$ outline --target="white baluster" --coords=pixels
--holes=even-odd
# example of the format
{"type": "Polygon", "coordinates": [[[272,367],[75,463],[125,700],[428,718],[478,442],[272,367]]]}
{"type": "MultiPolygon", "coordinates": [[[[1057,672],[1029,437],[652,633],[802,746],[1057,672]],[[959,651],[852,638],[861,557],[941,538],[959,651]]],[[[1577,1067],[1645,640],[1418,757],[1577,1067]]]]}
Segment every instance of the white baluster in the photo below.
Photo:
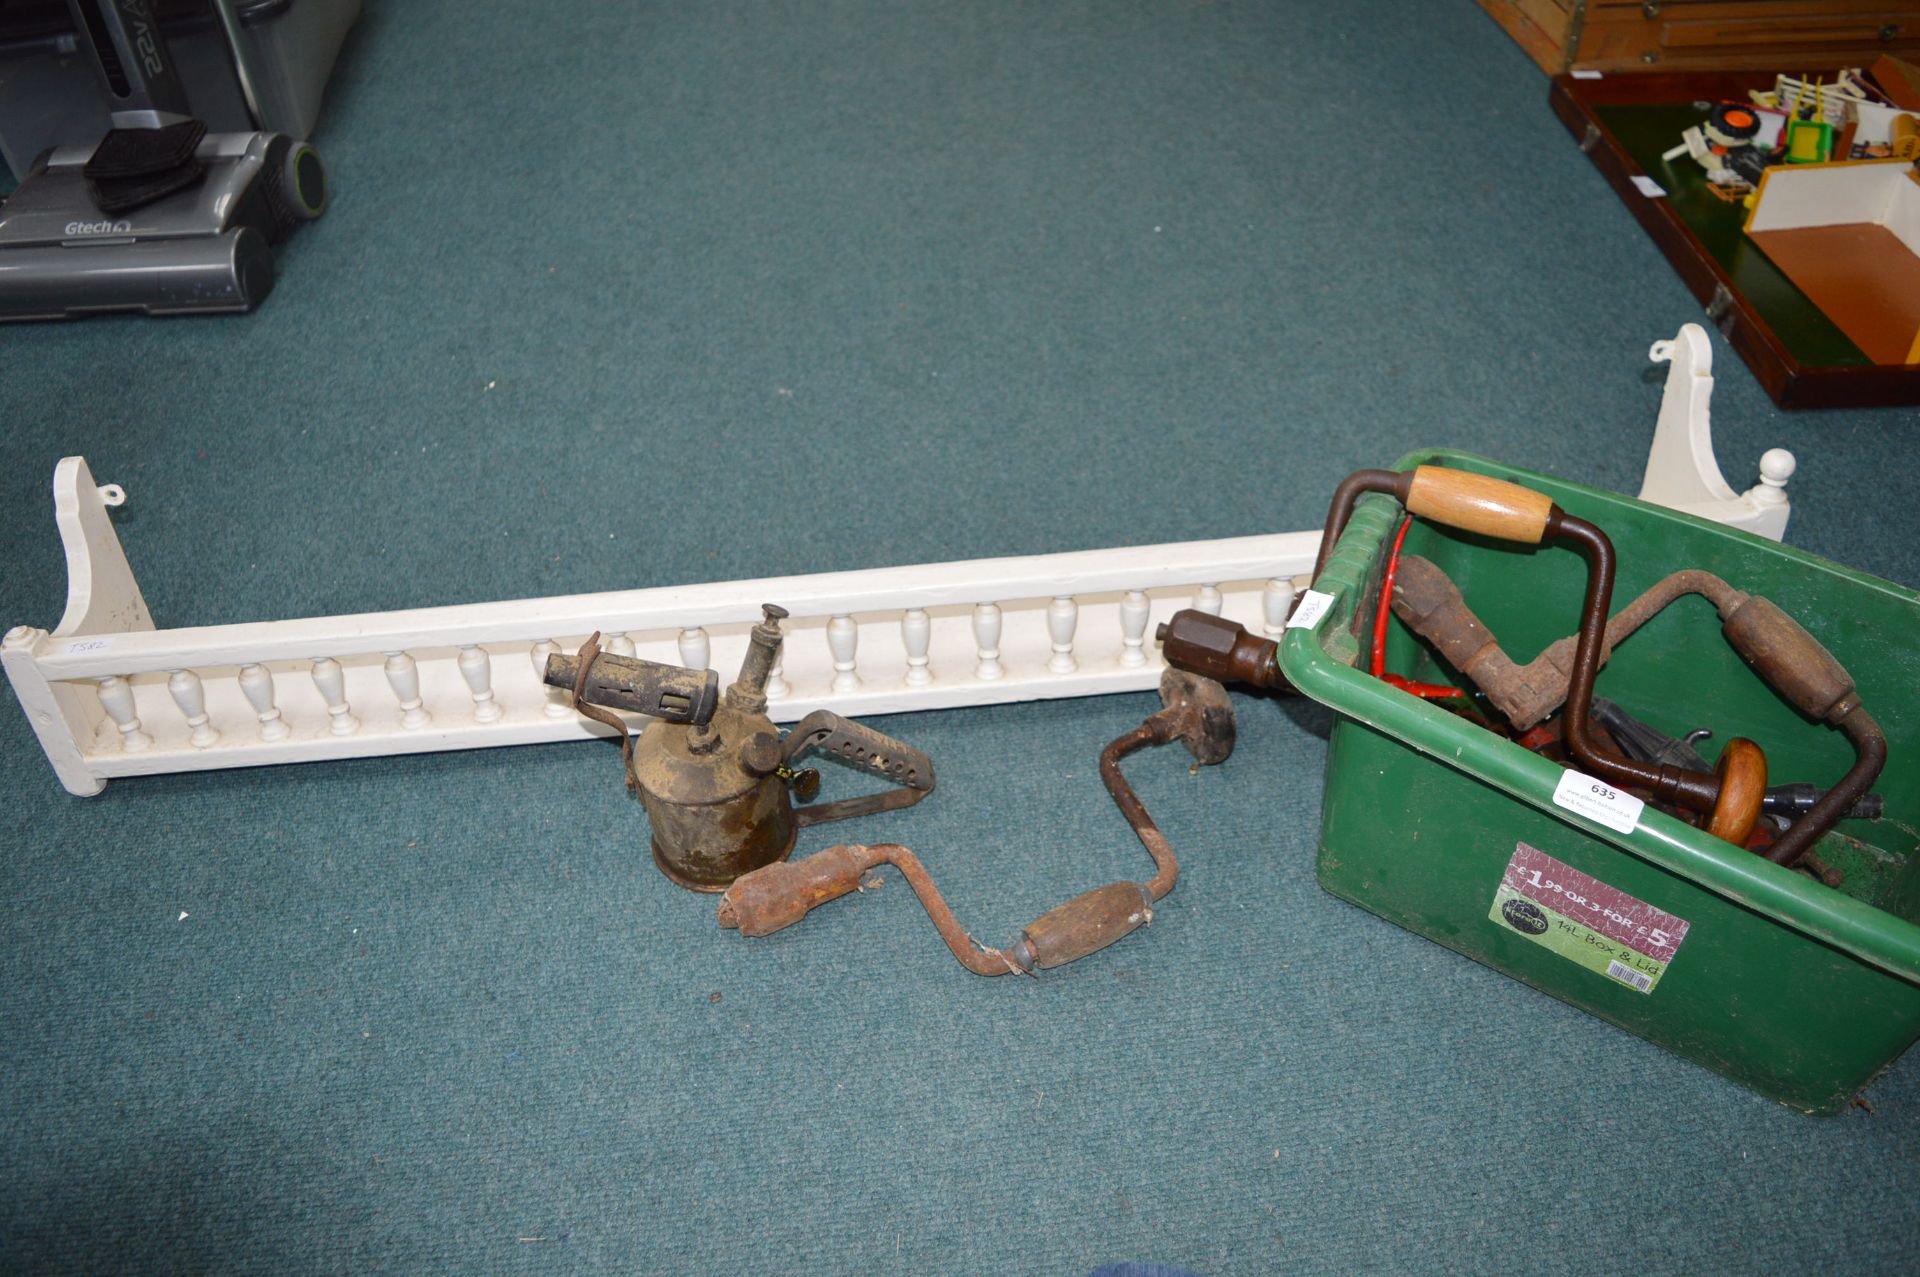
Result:
{"type": "Polygon", "coordinates": [[[205,707],[204,685],[198,675],[187,669],[179,669],[171,672],[168,682],[169,693],[185,717],[190,731],[189,742],[197,748],[205,748],[218,741],[220,733],[211,726],[205,707]]]}
{"type": "Polygon", "coordinates": [[[636,650],[635,643],[629,634],[616,632],[603,641],[603,650],[611,654],[626,657],[634,657],[636,650]]]}
{"type": "Polygon", "coordinates": [[[1001,610],[996,604],[982,603],[975,607],[972,622],[979,657],[974,676],[983,681],[997,680],[1004,675],[1004,667],[1001,662],[999,645],[1002,628],[1001,610]]]}
{"type": "Polygon", "coordinates": [[[784,640],[782,646],[776,654],[774,662],[769,671],[766,694],[770,701],[790,696],[792,689],[782,676],[784,661],[784,640]]]}
{"type": "Polygon", "coordinates": [[[1048,671],[1058,674],[1073,673],[1077,668],[1077,663],[1072,655],[1072,642],[1077,623],[1078,604],[1070,597],[1055,597],[1047,610],[1047,620],[1053,654],[1047,662],[1048,671]]]}
{"type": "Polygon", "coordinates": [[[99,679],[99,695],[103,707],[120,732],[123,749],[129,753],[143,751],[152,744],[152,738],[141,729],[141,723],[136,713],[131,685],[118,675],[99,679]]]}
{"type": "Polygon", "coordinates": [[[1140,591],[1129,591],[1124,595],[1120,607],[1123,642],[1120,664],[1127,667],[1140,667],[1148,663],[1144,650],[1144,637],[1151,609],[1147,594],[1140,591]]]}
{"type": "Polygon", "coordinates": [[[545,702],[544,713],[550,718],[565,718],[573,714],[569,689],[551,687],[544,682],[548,659],[560,651],[559,645],[550,639],[544,639],[532,645],[530,655],[537,683],[541,686],[545,702]]]}
{"type": "Polygon", "coordinates": [[[1278,578],[1268,580],[1264,588],[1262,596],[1263,612],[1263,630],[1269,639],[1278,639],[1284,632],[1285,623],[1295,596],[1295,591],[1291,581],[1278,578]]]}
{"type": "Polygon", "coordinates": [[[356,732],[361,724],[352,714],[344,692],[344,671],[336,659],[324,657],[313,660],[312,677],[330,716],[330,732],[335,735],[347,735],[356,732]]]}
{"type": "Polygon", "coordinates": [[[704,628],[696,627],[682,630],[678,638],[678,648],[683,667],[693,670],[704,670],[710,667],[710,637],[704,628]]]}
{"type": "Polygon", "coordinates": [[[1760,484],[1750,489],[1745,495],[1758,504],[1765,506],[1777,506],[1788,502],[1785,487],[1797,468],[1797,459],[1787,449],[1773,448],[1763,454],[1759,463],[1760,484]]]}
{"type": "Polygon", "coordinates": [[[929,666],[930,618],[924,609],[910,609],[905,612],[902,622],[902,636],[907,655],[908,667],[904,681],[910,686],[923,686],[933,682],[929,666]]]}
{"type": "Polygon", "coordinates": [[[249,664],[241,667],[238,678],[239,687],[255,711],[259,721],[259,736],[264,741],[282,740],[290,734],[290,729],[276,705],[274,685],[270,671],[260,664],[249,664]]]}
{"type": "Polygon", "coordinates": [[[476,645],[463,646],[457,659],[457,665],[471,692],[474,703],[474,721],[481,723],[490,723],[498,720],[503,712],[490,685],[490,657],[482,648],[476,645]]]}
{"type": "Polygon", "coordinates": [[[1197,610],[1215,616],[1221,615],[1223,603],[1222,593],[1216,584],[1201,584],[1192,605],[1197,610]]]}
{"type": "Polygon", "coordinates": [[[403,711],[402,726],[410,730],[425,726],[431,719],[430,713],[425,710],[420,692],[417,664],[410,654],[403,651],[387,653],[384,669],[386,677],[403,711]]]}
{"type": "Polygon", "coordinates": [[[860,687],[862,681],[856,672],[855,654],[858,640],[858,626],[850,615],[834,615],[827,626],[827,640],[836,672],[831,685],[834,692],[851,692],[860,687]]]}

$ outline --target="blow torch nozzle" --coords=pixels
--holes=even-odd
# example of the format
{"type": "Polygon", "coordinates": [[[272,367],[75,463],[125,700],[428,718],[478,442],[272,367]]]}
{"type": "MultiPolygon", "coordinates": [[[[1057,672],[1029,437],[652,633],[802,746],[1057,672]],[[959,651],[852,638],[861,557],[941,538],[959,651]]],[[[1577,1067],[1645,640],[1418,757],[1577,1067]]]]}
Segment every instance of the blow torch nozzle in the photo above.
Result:
{"type": "MultiPolygon", "coordinates": [[[[601,652],[593,656],[580,690],[582,699],[589,704],[631,711],[678,723],[705,724],[711,720],[718,701],[718,678],[712,671],[697,671],[636,658],[601,652]]],[[[575,688],[579,667],[578,656],[557,652],[549,658],[542,675],[545,685],[568,689],[575,688]]]]}
{"type": "Polygon", "coordinates": [[[1279,667],[1277,642],[1252,635],[1241,625],[1196,609],[1184,609],[1156,629],[1156,640],[1163,644],[1164,659],[1171,667],[1225,683],[1239,682],[1256,687],[1288,688],[1279,667]]]}

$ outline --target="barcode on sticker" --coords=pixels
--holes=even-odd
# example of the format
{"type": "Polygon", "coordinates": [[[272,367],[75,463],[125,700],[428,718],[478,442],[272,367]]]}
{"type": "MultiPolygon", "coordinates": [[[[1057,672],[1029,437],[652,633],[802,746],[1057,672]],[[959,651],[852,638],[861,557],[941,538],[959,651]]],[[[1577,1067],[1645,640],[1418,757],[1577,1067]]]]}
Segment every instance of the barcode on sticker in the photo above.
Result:
{"type": "Polygon", "coordinates": [[[1616,960],[1609,962],[1606,973],[1610,977],[1643,993],[1650,993],[1655,981],[1646,974],[1635,970],[1616,960]]]}

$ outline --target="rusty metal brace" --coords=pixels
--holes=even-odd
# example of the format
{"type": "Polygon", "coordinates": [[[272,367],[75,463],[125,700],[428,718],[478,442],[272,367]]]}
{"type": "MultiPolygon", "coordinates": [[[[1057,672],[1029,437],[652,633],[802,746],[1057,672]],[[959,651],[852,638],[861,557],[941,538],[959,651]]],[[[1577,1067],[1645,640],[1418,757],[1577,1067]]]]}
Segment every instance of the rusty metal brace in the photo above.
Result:
{"type": "Polygon", "coordinates": [[[1153,904],[1172,890],[1180,872],[1172,848],[1118,768],[1121,759],[1142,748],[1181,739],[1199,764],[1214,765],[1229,757],[1236,737],[1233,711],[1223,687],[1212,680],[1169,669],[1159,688],[1165,707],[1104,749],[1100,762],[1102,781],[1154,862],[1157,871],[1149,882],[1119,881],[1092,890],[1062,904],[1027,926],[1005,950],[981,946],[960,924],[915,853],[900,844],[842,844],[798,861],[774,863],[740,877],[722,896],[718,922],[749,936],[764,936],[794,924],[814,908],[861,888],[865,874],[885,863],[901,871],[955,958],[976,975],[993,976],[1055,968],[1099,950],[1152,921],[1153,904]]]}

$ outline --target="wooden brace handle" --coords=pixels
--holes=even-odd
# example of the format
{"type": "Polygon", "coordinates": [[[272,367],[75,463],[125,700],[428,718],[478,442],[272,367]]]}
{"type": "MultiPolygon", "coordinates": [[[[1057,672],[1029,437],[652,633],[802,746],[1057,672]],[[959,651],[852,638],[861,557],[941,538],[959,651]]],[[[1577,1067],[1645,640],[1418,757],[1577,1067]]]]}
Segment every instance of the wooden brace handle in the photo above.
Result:
{"type": "Polygon", "coordinates": [[[1760,816],[1767,786],[1767,763],[1762,749],[1751,740],[1735,737],[1727,742],[1716,769],[1721,789],[1709,822],[1708,833],[1737,845],[1744,845],[1760,816]]]}
{"type": "Polygon", "coordinates": [[[1542,540],[1553,504],[1549,497],[1506,481],[1438,466],[1423,465],[1416,468],[1408,488],[1404,506],[1411,513],[1460,530],[1526,544],[1537,544],[1542,540]]]}

